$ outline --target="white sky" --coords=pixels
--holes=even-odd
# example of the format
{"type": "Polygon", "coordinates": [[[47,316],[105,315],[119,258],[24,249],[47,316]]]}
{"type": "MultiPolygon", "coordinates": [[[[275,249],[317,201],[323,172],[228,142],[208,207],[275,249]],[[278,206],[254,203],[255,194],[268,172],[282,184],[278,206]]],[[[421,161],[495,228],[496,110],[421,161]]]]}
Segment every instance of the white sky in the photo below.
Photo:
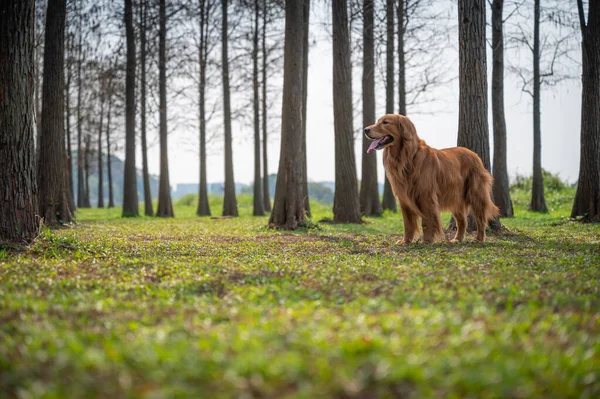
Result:
{"type": "MultiPolygon", "coordinates": [[[[308,176],[311,181],[334,181],[334,135],[333,130],[331,41],[317,31],[321,28],[316,24],[311,24],[311,33],[316,36],[309,55],[307,136],[308,176]]],[[[564,82],[555,88],[542,90],[542,166],[570,181],[577,180],[579,162],[581,85],[578,78],[564,82]]],[[[521,174],[530,175],[532,168],[532,108],[530,96],[522,92],[515,78],[506,73],[505,92],[505,106],[508,135],[508,166],[510,175],[521,174]]],[[[420,106],[419,113],[409,108],[408,112],[420,135],[431,147],[442,148],[456,146],[458,118],[458,83],[456,79],[451,85],[439,91],[443,106],[436,105],[434,114],[428,106],[420,106]]],[[[179,183],[197,183],[199,179],[197,153],[184,138],[184,132],[175,131],[169,137],[170,179],[173,186],[179,183]]],[[[234,161],[235,179],[237,183],[252,183],[253,177],[252,128],[234,124],[234,161]]],[[[224,163],[222,151],[215,151],[208,159],[207,172],[209,182],[222,182],[224,178],[224,163]]],[[[277,173],[279,154],[279,132],[269,141],[269,173],[277,173]]],[[[158,174],[159,149],[155,145],[150,151],[150,173],[158,174]]],[[[355,145],[358,174],[360,179],[361,139],[357,139],[355,145]]],[[[385,95],[376,97],[378,118],[384,113],[385,95]]],[[[354,70],[353,90],[359,94],[361,83],[354,70]]],[[[580,76],[579,66],[573,64],[572,76],[580,76]]],[[[458,66],[455,56],[442,61],[454,63],[458,75],[458,66]]],[[[490,98],[489,103],[490,135],[493,135],[490,98]]],[[[488,50],[488,77],[491,77],[491,55],[488,50]]],[[[383,168],[380,161],[379,180],[383,181],[383,168]]],[[[581,59],[578,48],[573,56],[575,60],[581,59]]],[[[493,153],[493,137],[490,136],[490,149],[493,153]]],[[[362,118],[355,118],[354,125],[358,126],[362,118]]],[[[215,148],[222,148],[222,144],[217,144],[215,148]]],[[[354,101],[360,100],[355,93],[354,101]]],[[[488,88],[491,92],[491,83],[488,88]]]]}

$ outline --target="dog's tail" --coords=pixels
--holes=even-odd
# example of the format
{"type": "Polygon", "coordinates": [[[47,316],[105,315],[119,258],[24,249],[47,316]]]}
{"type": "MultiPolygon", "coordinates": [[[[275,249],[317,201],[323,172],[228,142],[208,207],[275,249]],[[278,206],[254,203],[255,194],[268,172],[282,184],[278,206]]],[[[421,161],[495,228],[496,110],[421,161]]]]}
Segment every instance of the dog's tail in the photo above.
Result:
{"type": "Polygon", "coordinates": [[[500,214],[499,208],[493,203],[491,195],[492,189],[493,179],[489,172],[484,168],[482,163],[481,168],[475,168],[467,180],[465,196],[466,196],[465,201],[471,206],[471,210],[476,218],[485,224],[494,219],[500,214]]]}

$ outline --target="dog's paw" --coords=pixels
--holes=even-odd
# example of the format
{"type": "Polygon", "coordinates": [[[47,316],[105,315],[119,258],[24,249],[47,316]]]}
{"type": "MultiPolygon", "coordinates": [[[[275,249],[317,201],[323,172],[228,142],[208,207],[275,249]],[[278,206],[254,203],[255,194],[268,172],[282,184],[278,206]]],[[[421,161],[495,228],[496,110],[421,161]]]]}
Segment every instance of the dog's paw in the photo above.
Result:
{"type": "Polygon", "coordinates": [[[396,241],[396,245],[400,246],[404,246],[409,245],[413,242],[412,241],[404,240],[405,239],[396,241]]]}

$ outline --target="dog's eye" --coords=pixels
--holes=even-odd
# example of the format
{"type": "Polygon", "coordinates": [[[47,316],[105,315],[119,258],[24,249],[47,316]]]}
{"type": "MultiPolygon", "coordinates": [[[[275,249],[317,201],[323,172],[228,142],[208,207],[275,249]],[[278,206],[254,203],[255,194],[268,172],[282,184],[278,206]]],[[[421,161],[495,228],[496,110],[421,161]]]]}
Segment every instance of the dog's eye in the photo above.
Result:
{"type": "Polygon", "coordinates": [[[387,123],[388,125],[388,121],[383,121],[382,124],[386,125],[387,123]]]}

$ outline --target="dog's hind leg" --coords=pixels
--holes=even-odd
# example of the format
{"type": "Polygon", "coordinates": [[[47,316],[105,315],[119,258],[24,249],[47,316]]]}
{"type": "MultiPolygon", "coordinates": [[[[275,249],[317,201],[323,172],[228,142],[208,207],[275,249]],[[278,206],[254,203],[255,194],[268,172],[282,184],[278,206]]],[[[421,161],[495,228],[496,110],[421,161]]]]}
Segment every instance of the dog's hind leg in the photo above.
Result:
{"type": "Polygon", "coordinates": [[[403,205],[401,205],[401,209],[403,218],[404,228],[404,238],[403,240],[404,244],[408,244],[412,242],[418,232],[418,216],[411,210],[403,205]]]}
{"type": "Polygon", "coordinates": [[[453,242],[461,242],[464,240],[467,227],[467,213],[464,209],[460,211],[456,211],[452,214],[456,222],[456,226],[457,230],[453,242]]]}

